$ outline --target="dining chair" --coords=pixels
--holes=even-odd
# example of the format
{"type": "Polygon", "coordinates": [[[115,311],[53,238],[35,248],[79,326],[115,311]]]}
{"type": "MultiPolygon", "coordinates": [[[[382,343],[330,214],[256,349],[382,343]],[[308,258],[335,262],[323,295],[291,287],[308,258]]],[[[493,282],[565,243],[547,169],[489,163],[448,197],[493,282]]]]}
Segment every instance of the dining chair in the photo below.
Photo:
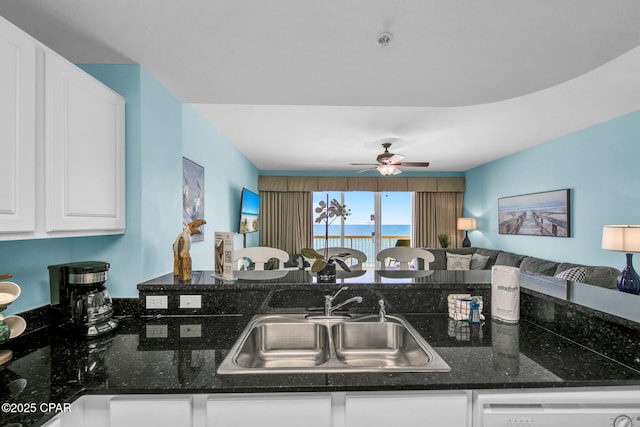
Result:
{"type": "MultiPolygon", "coordinates": [[[[409,239],[397,239],[396,242],[395,247],[410,247],[411,245],[411,240],[409,239]]],[[[394,264],[396,260],[390,257],[387,260],[387,265],[391,266],[393,262],[394,264]]]]}
{"type": "Polygon", "coordinates": [[[409,263],[410,263],[417,259],[422,259],[424,263],[424,269],[429,270],[429,263],[435,260],[434,254],[424,249],[407,247],[392,247],[381,250],[376,257],[379,262],[380,262],[382,269],[386,269],[385,261],[388,257],[394,259],[399,265],[399,270],[409,270],[409,263]]]}
{"type": "MultiPolygon", "coordinates": [[[[329,256],[341,253],[348,253],[350,254],[341,258],[350,268],[352,270],[361,270],[363,265],[367,260],[367,255],[363,252],[352,248],[342,247],[328,247],[328,254],[329,256]]],[[[317,253],[324,254],[324,249],[317,249],[317,253]]],[[[341,267],[336,262],[336,268],[341,270],[341,267]]]]}
{"type": "Polygon", "coordinates": [[[274,258],[278,260],[278,269],[283,269],[285,262],[289,261],[289,254],[282,250],[271,247],[260,246],[256,247],[252,247],[240,249],[234,251],[234,264],[239,271],[243,266],[247,268],[250,264],[247,260],[254,262],[254,270],[264,270],[265,264],[270,260],[274,258]]]}

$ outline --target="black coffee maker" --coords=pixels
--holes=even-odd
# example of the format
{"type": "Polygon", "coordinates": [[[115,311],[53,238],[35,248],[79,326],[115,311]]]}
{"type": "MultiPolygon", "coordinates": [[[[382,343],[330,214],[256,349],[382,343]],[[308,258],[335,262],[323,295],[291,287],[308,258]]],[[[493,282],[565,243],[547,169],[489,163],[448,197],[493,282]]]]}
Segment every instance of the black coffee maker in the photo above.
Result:
{"type": "Polygon", "coordinates": [[[55,323],[64,331],[90,338],[105,335],[118,328],[118,320],[112,319],[113,311],[112,300],[104,284],[108,277],[109,263],[98,261],[86,261],[48,266],[49,272],[51,296],[51,305],[55,323]]]}

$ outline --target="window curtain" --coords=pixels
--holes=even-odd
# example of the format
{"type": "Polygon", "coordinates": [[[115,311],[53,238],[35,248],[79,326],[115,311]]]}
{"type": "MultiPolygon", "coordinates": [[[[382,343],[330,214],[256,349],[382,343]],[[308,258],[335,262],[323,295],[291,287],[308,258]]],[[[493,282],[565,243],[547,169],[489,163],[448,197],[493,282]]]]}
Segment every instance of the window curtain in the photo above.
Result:
{"type": "Polygon", "coordinates": [[[261,214],[260,245],[274,247],[285,251],[290,254],[299,254],[302,248],[313,247],[312,240],[312,192],[303,191],[260,191],[261,199],[261,214]]]}
{"type": "Polygon", "coordinates": [[[438,240],[438,235],[445,234],[449,236],[450,242],[449,247],[456,248],[461,246],[464,237],[457,229],[457,219],[463,216],[463,192],[415,192],[414,215],[414,226],[412,239],[415,247],[440,248],[440,244],[438,240]]]}

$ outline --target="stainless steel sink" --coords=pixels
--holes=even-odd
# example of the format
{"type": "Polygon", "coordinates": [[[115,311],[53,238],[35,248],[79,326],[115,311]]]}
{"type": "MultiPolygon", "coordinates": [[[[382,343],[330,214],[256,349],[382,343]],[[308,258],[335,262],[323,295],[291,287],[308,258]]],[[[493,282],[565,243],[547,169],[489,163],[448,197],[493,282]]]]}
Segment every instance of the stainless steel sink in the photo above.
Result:
{"type": "Polygon", "coordinates": [[[357,367],[416,367],[429,366],[430,356],[418,343],[416,339],[404,325],[393,321],[379,322],[359,322],[345,322],[337,324],[332,327],[332,333],[336,356],[339,361],[347,365],[357,367]]]}
{"type": "Polygon", "coordinates": [[[387,315],[385,322],[379,322],[376,315],[356,315],[347,320],[343,318],[308,318],[303,314],[287,314],[283,315],[259,315],[254,317],[245,329],[219,367],[218,374],[277,373],[336,373],[359,372],[447,372],[451,369],[446,363],[403,317],[387,315]]]}
{"type": "Polygon", "coordinates": [[[242,368],[301,368],[314,367],[324,363],[330,358],[329,341],[329,335],[326,328],[321,324],[307,322],[295,323],[284,320],[280,322],[258,322],[253,326],[248,335],[239,349],[235,358],[235,364],[242,368]]]}

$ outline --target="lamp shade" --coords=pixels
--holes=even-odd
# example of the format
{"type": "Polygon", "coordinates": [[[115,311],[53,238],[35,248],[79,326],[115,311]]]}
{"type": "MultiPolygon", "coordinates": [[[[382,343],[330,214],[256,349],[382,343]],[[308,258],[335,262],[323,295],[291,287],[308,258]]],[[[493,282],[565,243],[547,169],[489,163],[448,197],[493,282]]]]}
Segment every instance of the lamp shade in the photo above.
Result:
{"type": "Polygon", "coordinates": [[[460,230],[475,230],[476,228],[476,219],[474,218],[458,218],[457,223],[457,229],[460,230]]]}
{"type": "Polygon", "coordinates": [[[606,225],[603,227],[602,240],[602,248],[608,250],[620,251],[629,253],[634,252],[640,252],[640,225],[606,225]]]}

